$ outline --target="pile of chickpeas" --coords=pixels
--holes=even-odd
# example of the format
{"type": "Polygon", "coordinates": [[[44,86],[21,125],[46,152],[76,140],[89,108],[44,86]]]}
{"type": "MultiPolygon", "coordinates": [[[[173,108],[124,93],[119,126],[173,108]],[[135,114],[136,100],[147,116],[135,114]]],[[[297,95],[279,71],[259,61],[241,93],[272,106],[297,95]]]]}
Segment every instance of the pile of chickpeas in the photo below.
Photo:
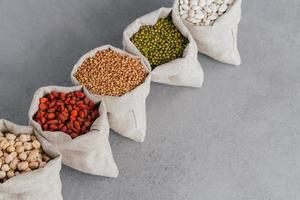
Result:
{"type": "Polygon", "coordinates": [[[14,134],[10,133],[4,133],[0,132],[0,183],[4,182],[8,179],[20,174],[28,172],[44,167],[51,159],[43,150],[40,143],[34,135],[30,135],[22,134],[18,136],[14,134]]]}

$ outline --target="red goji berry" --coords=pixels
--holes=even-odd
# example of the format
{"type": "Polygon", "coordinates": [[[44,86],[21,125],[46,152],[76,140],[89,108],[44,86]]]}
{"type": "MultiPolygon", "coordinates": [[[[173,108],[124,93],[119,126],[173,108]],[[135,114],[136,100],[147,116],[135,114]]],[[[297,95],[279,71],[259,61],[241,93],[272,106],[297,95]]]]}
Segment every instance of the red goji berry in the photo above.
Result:
{"type": "Polygon", "coordinates": [[[65,93],[61,92],[59,95],[61,100],[65,100],[65,93]]]}
{"type": "Polygon", "coordinates": [[[39,105],[39,109],[44,111],[45,110],[49,109],[48,108],[48,106],[46,104],[42,103],[39,105]]]}
{"type": "Polygon", "coordinates": [[[78,97],[81,98],[85,97],[85,94],[83,92],[79,91],[78,91],[74,94],[78,97]]]}
{"type": "Polygon", "coordinates": [[[66,127],[68,126],[64,126],[60,129],[62,132],[66,132],[68,128],[66,127]]]}
{"type": "Polygon", "coordinates": [[[45,124],[42,126],[43,130],[48,130],[48,124],[45,124]]]}
{"type": "Polygon", "coordinates": [[[78,130],[82,129],[80,127],[80,125],[78,121],[77,121],[74,122],[74,127],[78,130]]]}
{"type": "Polygon", "coordinates": [[[53,119],[57,116],[53,113],[49,113],[47,116],[48,119],[53,119]]]}
{"type": "Polygon", "coordinates": [[[58,126],[54,124],[50,124],[52,125],[49,125],[49,129],[56,130],[58,129],[58,126]]]}
{"type": "Polygon", "coordinates": [[[52,101],[49,105],[49,108],[51,108],[55,107],[56,104],[54,100],[53,103],[52,101]]]}
{"type": "Polygon", "coordinates": [[[40,103],[44,103],[48,102],[48,98],[42,97],[44,98],[40,98],[39,102],[40,100],[40,103]]]}
{"type": "Polygon", "coordinates": [[[71,116],[75,116],[75,118],[78,114],[79,113],[75,110],[72,110],[71,112],[71,116]]]}
{"type": "Polygon", "coordinates": [[[91,124],[91,122],[90,121],[86,121],[85,123],[84,121],[84,125],[87,129],[91,124]]]}
{"type": "Polygon", "coordinates": [[[71,138],[74,139],[74,138],[78,137],[79,134],[74,132],[72,133],[70,133],[71,138]]]}
{"type": "Polygon", "coordinates": [[[53,119],[46,122],[49,124],[57,124],[58,122],[58,120],[55,120],[53,119]]]}
{"type": "Polygon", "coordinates": [[[60,97],[59,96],[59,93],[55,91],[52,91],[51,94],[56,98],[60,97]]]}

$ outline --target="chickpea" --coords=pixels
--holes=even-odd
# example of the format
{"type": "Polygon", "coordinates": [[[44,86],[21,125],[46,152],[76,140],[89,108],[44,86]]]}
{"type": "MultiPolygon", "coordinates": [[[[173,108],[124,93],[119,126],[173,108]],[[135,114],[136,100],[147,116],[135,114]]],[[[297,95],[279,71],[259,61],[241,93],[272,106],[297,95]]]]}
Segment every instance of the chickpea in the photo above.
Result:
{"type": "Polygon", "coordinates": [[[39,163],[39,167],[41,168],[45,167],[47,163],[42,161],[42,162],[39,163]]]}
{"type": "Polygon", "coordinates": [[[23,171],[27,169],[28,167],[28,162],[26,161],[22,162],[19,162],[17,165],[17,167],[19,171],[23,171]]]}
{"type": "Polygon", "coordinates": [[[42,159],[46,162],[47,162],[51,159],[48,155],[44,154],[43,153],[42,159]]]}
{"type": "Polygon", "coordinates": [[[6,176],[6,172],[2,171],[0,171],[0,179],[4,179],[6,176]]]}
{"type": "Polygon", "coordinates": [[[6,150],[5,149],[11,144],[6,140],[5,140],[1,142],[0,145],[0,149],[6,150]]]}
{"type": "Polygon", "coordinates": [[[44,151],[40,148],[38,149],[34,149],[30,151],[32,152],[34,152],[40,154],[44,151]]]}
{"type": "Polygon", "coordinates": [[[0,136],[0,142],[4,141],[8,141],[7,140],[4,136],[0,136]]]}
{"type": "Polygon", "coordinates": [[[39,141],[35,140],[32,142],[32,144],[33,148],[38,149],[42,146],[41,145],[39,141]]]}
{"type": "Polygon", "coordinates": [[[10,169],[15,170],[17,168],[17,164],[20,162],[19,159],[15,158],[14,159],[12,162],[11,161],[9,165],[10,169]]]}
{"type": "Polygon", "coordinates": [[[5,136],[7,139],[8,140],[14,141],[16,137],[16,135],[9,133],[8,132],[5,136]]]}
{"type": "Polygon", "coordinates": [[[22,142],[18,141],[14,144],[14,146],[15,148],[23,145],[22,142]]]}
{"type": "Polygon", "coordinates": [[[20,135],[19,139],[20,137],[20,142],[24,143],[28,141],[27,138],[27,136],[25,135],[20,135]]]}
{"type": "Polygon", "coordinates": [[[7,141],[9,142],[10,146],[14,146],[15,142],[11,140],[7,141]]]}
{"type": "Polygon", "coordinates": [[[30,140],[31,142],[31,135],[26,135],[28,143],[30,140]]]}
{"type": "Polygon", "coordinates": [[[5,163],[8,164],[15,158],[11,155],[7,155],[4,160],[5,163]]]}
{"type": "Polygon", "coordinates": [[[8,153],[14,152],[15,151],[15,147],[12,145],[11,145],[7,147],[6,150],[8,153]]]}
{"type": "Polygon", "coordinates": [[[24,152],[23,152],[19,154],[19,159],[23,161],[25,161],[27,158],[27,154],[24,152]]]}
{"type": "Polygon", "coordinates": [[[35,161],[29,163],[29,167],[33,170],[39,168],[39,162],[35,161]]]}
{"type": "Polygon", "coordinates": [[[42,156],[38,153],[34,151],[33,151],[31,152],[30,153],[27,158],[27,161],[31,162],[36,161],[42,156]]]}
{"type": "Polygon", "coordinates": [[[23,145],[25,150],[31,150],[32,148],[32,144],[28,142],[25,142],[23,145]]]}
{"type": "Polygon", "coordinates": [[[0,151],[0,157],[4,156],[3,155],[3,153],[1,149],[0,151]]]}
{"type": "Polygon", "coordinates": [[[2,171],[6,172],[10,170],[10,169],[8,164],[3,164],[1,168],[2,171]]]}
{"type": "Polygon", "coordinates": [[[32,171],[29,167],[25,169],[24,172],[28,172],[32,171]]]}
{"type": "Polygon", "coordinates": [[[24,153],[24,147],[22,146],[17,146],[16,149],[15,149],[18,154],[22,153],[23,151],[24,153]]]}
{"type": "Polygon", "coordinates": [[[15,176],[14,171],[10,170],[6,173],[6,175],[9,179],[10,178],[14,176],[15,176]]]}
{"type": "Polygon", "coordinates": [[[18,153],[17,155],[17,152],[13,152],[8,155],[10,155],[14,157],[14,158],[17,157],[18,153]]]}

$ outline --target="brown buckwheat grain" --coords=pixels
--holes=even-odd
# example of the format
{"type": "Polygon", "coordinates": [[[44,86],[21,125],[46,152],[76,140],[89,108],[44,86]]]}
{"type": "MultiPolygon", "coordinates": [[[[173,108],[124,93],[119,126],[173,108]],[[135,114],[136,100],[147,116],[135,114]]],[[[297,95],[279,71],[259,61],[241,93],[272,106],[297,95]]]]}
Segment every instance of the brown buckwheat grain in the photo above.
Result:
{"type": "Polygon", "coordinates": [[[139,59],[134,58],[116,52],[110,49],[99,51],[92,57],[86,58],[81,65],[77,70],[73,76],[78,80],[80,84],[85,86],[89,91],[95,94],[106,96],[121,96],[137,87],[139,85],[143,83],[148,74],[146,70],[139,59]]]}

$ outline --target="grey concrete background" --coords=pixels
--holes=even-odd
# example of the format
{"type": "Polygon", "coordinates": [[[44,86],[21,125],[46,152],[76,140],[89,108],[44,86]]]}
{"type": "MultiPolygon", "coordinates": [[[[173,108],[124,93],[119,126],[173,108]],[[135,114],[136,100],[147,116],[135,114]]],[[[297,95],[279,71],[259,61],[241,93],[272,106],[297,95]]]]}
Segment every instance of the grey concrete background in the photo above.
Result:
{"type": "MultiPolygon", "coordinates": [[[[239,31],[239,49],[244,63],[238,68],[216,62],[205,56],[199,55],[205,74],[205,82],[202,89],[195,89],[152,84],[151,93],[147,102],[148,129],[145,143],[139,144],[112,133],[110,139],[115,158],[120,170],[119,178],[114,179],[92,176],[64,167],[61,172],[63,187],[62,192],[65,200],[81,199],[86,200],[151,200],[155,199],[172,200],[283,200],[300,200],[300,134],[299,129],[300,101],[300,2],[296,0],[285,1],[281,0],[266,1],[254,0],[243,2],[243,16],[239,31]]],[[[22,124],[27,124],[27,113],[34,91],[41,86],[53,84],[60,85],[71,85],[69,74],[73,65],[82,54],[95,47],[105,44],[111,44],[121,48],[122,32],[126,26],[136,18],[162,6],[172,6],[172,0],[84,0],[47,1],[33,0],[0,0],[0,117],[22,124]]]]}

